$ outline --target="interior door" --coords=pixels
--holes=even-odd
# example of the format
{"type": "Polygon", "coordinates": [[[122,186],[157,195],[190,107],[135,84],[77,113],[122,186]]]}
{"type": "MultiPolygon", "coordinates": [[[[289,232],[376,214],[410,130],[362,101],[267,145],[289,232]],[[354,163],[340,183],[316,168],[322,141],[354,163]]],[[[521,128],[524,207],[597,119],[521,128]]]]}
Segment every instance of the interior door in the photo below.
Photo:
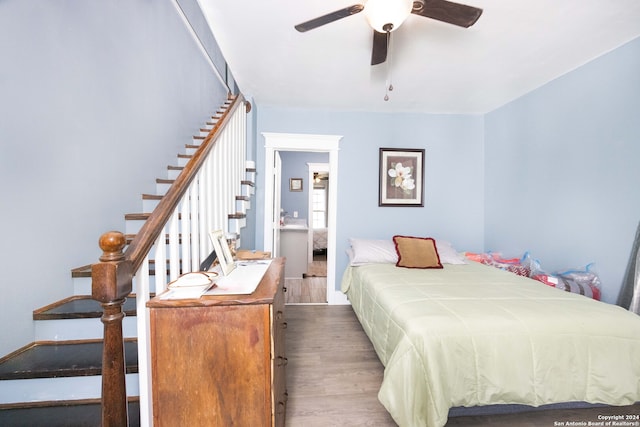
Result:
{"type": "Polygon", "coordinates": [[[274,151],[274,166],[273,170],[274,176],[273,200],[274,198],[272,217],[272,229],[273,233],[272,244],[272,256],[276,257],[280,256],[280,222],[281,200],[281,182],[282,180],[281,175],[282,161],[279,151],[274,151]]]}

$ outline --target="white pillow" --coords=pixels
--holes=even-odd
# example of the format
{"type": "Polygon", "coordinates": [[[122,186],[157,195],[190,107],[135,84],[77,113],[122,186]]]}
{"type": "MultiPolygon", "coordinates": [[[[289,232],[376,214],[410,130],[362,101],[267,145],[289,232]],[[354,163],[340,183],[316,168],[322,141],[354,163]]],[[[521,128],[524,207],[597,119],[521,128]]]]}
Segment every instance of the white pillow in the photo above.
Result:
{"type": "MultiPolygon", "coordinates": [[[[355,266],[373,263],[390,263],[397,264],[398,257],[393,240],[376,240],[370,239],[350,238],[349,240],[351,247],[346,250],[350,260],[350,265],[355,266]]],[[[457,252],[449,242],[442,240],[435,239],[437,251],[442,264],[468,264],[463,256],[457,252]]]]}
{"type": "Polygon", "coordinates": [[[396,252],[395,245],[392,240],[378,240],[366,239],[353,238],[349,239],[351,246],[347,251],[350,258],[350,265],[354,266],[372,263],[397,263],[398,257],[396,252]]]}
{"type": "Polygon", "coordinates": [[[465,257],[458,253],[449,242],[441,240],[436,239],[436,247],[440,258],[440,262],[444,264],[467,264],[465,257]]]}

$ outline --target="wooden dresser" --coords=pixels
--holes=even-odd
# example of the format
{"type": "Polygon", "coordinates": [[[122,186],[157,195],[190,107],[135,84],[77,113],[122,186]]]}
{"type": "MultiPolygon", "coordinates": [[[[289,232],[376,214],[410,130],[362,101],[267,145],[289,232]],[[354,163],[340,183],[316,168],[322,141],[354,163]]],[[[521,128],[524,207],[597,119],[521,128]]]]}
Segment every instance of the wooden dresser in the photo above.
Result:
{"type": "Polygon", "coordinates": [[[154,298],[146,304],[150,308],[153,405],[154,426],[284,426],[286,402],[284,329],[286,325],[284,317],[283,277],[284,259],[276,258],[270,265],[255,292],[249,295],[204,296],[198,299],[180,300],[161,300],[154,298]]]}

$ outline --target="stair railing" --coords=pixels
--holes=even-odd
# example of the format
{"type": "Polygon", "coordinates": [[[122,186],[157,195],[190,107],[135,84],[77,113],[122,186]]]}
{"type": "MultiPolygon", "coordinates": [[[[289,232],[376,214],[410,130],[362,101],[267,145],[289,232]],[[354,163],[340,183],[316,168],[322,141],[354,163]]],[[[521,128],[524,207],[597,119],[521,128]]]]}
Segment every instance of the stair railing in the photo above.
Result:
{"type": "Polygon", "coordinates": [[[103,252],[99,263],[92,265],[92,297],[100,302],[103,308],[104,342],[102,373],[102,427],[128,425],[126,378],[122,324],[124,316],[122,306],[127,296],[135,289],[137,304],[138,366],[140,410],[140,426],[153,425],[149,312],[145,305],[151,297],[150,278],[154,277],[156,294],[166,290],[167,284],[182,274],[198,270],[201,263],[213,250],[208,232],[219,229],[229,232],[229,219],[236,211],[236,197],[242,193],[241,183],[246,179],[246,111],[244,98],[240,94],[225,104],[227,108],[216,116],[213,127],[127,247],[124,233],[109,232],[100,237],[99,244],[103,252]]]}

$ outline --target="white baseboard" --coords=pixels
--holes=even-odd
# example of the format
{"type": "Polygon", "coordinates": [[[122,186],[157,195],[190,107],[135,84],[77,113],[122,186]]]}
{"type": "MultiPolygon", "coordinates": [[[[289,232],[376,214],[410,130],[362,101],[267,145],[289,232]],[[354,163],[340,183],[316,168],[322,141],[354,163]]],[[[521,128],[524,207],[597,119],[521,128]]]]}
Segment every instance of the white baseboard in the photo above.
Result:
{"type": "Polygon", "coordinates": [[[328,304],[331,305],[350,305],[350,303],[346,295],[340,291],[337,291],[337,290],[332,293],[329,294],[329,299],[328,304]]]}

